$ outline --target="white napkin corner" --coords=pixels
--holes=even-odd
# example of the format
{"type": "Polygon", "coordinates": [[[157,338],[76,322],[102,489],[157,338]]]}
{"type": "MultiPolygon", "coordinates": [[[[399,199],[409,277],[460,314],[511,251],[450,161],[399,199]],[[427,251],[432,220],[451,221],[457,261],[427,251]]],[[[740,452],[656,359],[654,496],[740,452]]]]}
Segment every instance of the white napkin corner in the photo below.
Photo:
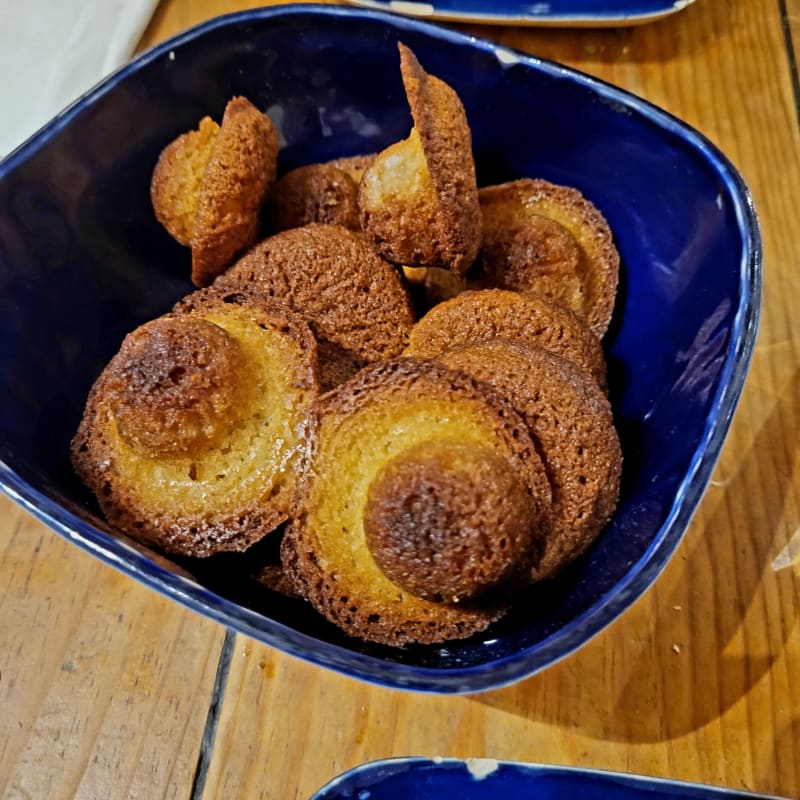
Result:
{"type": "Polygon", "coordinates": [[[159,0],[11,0],[0,0],[0,82],[0,105],[4,110],[4,123],[0,128],[0,158],[9,153],[65,107],[130,58],[159,0]]]}

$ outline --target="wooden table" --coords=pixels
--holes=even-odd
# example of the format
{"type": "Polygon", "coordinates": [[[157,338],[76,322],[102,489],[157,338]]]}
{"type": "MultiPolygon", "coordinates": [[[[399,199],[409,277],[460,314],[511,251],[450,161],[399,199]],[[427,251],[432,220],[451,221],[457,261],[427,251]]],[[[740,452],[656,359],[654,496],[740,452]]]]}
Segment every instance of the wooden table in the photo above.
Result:
{"type": "MultiPolygon", "coordinates": [[[[407,754],[528,760],[636,772],[800,798],[800,312],[800,85],[795,55],[800,48],[800,0],[699,0],[668,19],[638,28],[611,30],[555,30],[470,27],[471,32],[571,65],[632,90],[686,120],[714,140],[743,172],[760,212],[765,243],[765,289],[761,331],[744,395],[710,488],[678,552],[655,586],[613,625],[566,661],[513,687],[469,697],[434,697],[376,688],[301,662],[227,631],[100,564],[42,526],[5,498],[0,498],[0,795],[5,798],[304,798],[336,774],[365,760],[407,754]]],[[[216,14],[262,4],[243,0],[163,0],[141,44],[142,48],[216,14]]]]}

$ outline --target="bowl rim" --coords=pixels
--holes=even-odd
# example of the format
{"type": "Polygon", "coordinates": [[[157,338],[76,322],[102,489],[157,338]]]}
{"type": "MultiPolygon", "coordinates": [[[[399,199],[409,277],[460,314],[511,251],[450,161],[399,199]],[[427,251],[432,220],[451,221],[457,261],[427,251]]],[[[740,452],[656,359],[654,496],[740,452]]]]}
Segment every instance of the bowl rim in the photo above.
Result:
{"type": "Polygon", "coordinates": [[[683,537],[708,484],[740,396],[754,348],[760,312],[762,279],[762,240],[751,192],[733,164],[709,139],[683,121],[641,97],[578,70],[479,38],[418,20],[369,9],[313,4],[291,4],[240,11],[212,18],[163,41],[133,59],[86,92],[0,162],[0,180],[84,110],[133,73],[176,48],[230,25],[295,16],[372,19],[399,33],[405,31],[494,54],[504,65],[519,63],[530,69],[580,84],[607,101],[637,115],[694,148],[716,172],[733,208],[742,245],[739,267],[740,296],[719,381],[700,438],[665,519],[648,548],[615,585],[563,627],[524,649],[487,662],[463,667],[434,668],[389,661],[317,639],[216,594],[187,576],[170,572],[122,540],[110,536],[35,488],[0,459],[0,490],[49,527],[94,556],[150,588],[223,625],[295,657],[371,683],[398,689],[448,694],[467,694],[506,686],[559,662],[600,633],[652,585],[683,537]]]}

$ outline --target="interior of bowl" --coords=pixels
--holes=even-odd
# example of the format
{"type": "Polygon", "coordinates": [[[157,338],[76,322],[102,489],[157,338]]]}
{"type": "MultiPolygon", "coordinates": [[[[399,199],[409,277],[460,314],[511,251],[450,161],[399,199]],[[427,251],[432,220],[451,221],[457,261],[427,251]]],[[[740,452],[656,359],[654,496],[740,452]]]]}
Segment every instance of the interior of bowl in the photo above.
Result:
{"type": "Polygon", "coordinates": [[[61,532],[138,578],[230,626],[297,655],[385,684],[443,691],[466,691],[497,685],[541,668],[581,644],[634,600],[666,562],[701,495],[738,397],[754,335],[758,304],[758,235],[745,187],[723,156],[690,129],[637,99],[567,70],[411,20],[351,9],[285,7],[248,12],[212,21],[149,52],[90,93],[0,165],[0,382],[5,403],[0,422],[0,467],[7,490],[61,532]],[[612,327],[605,339],[612,398],[625,456],[622,499],[614,519],[589,552],[558,578],[536,586],[508,617],[479,637],[441,647],[382,648],[347,638],[302,604],[270,593],[242,591],[234,558],[174,565],[131,548],[98,519],[95,503],[70,469],[68,452],[90,386],[129,330],[167,309],[189,290],[189,256],[156,223],[149,200],[149,178],[161,148],[207,114],[218,118],[228,98],[242,93],[269,114],[281,133],[280,169],[380,149],[408,135],[411,122],[400,78],[396,41],[410,45],[426,70],[450,83],[462,98],[472,130],[479,186],[528,175],[577,187],[604,212],[622,257],[622,280],[612,327]]]}

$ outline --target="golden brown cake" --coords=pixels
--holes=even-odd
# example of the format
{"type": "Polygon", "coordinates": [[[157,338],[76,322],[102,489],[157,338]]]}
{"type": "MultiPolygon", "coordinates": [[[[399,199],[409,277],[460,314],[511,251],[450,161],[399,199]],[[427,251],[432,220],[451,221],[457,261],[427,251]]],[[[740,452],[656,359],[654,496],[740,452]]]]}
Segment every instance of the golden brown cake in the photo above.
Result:
{"type": "Polygon", "coordinates": [[[466,281],[451,271],[439,268],[413,267],[402,267],[403,276],[410,291],[415,312],[417,317],[422,317],[435,305],[446,300],[451,299],[467,289],[466,281]]]}
{"type": "Polygon", "coordinates": [[[324,390],[330,388],[353,374],[365,364],[399,355],[405,346],[413,318],[408,295],[395,268],[378,256],[362,237],[340,226],[312,224],[279,233],[259,243],[216,281],[217,285],[230,288],[254,286],[270,295],[281,299],[307,320],[319,342],[321,378],[324,390]]]}
{"type": "Polygon", "coordinates": [[[346,171],[328,164],[311,164],[290,171],[277,182],[271,195],[269,206],[270,219],[275,230],[281,231],[315,222],[337,224],[352,230],[358,230],[360,226],[357,198],[358,185],[346,171]]]}
{"type": "Polygon", "coordinates": [[[245,549],[281,524],[291,512],[297,478],[305,463],[313,422],[313,405],[318,393],[315,340],[306,323],[287,308],[258,293],[228,292],[211,288],[188,295],[171,313],[142,325],[126,337],[120,349],[94,384],[71,449],[75,470],[94,493],[107,520],[134,538],[172,553],[204,557],[220,551],[245,549]]]}
{"type": "Polygon", "coordinates": [[[510,468],[508,459],[487,448],[476,454],[474,445],[451,442],[423,441],[412,453],[402,452],[384,466],[369,486],[363,512],[363,524],[367,547],[376,563],[391,582],[418,597],[436,601],[460,602],[478,597],[488,590],[509,580],[520,572],[520,565],[531,559],[533,519],[526,486],[510,468]]]}
{"type": "Polygon", "coordinates": [[[474,261],[480,247],[481,220],[470,131],[461,101],[451,87],[438,78],[427,74],[409,49],[401,44],[399,48],[401,72],[414,124],[409,137],[382,151],[364,172],[359,185],[358,201],[361,214],[361,227],[379,252],[390,261],[408,266],[430,266],[448,269],[462,276],[474,261]]]}
{"type": "Polygon", "coordinates": [[[372,163],[376,157],[377,153],[371,153],[337,158],[325,163],[331,166],[343,170],[349,175],[356,184],[359,183],[364,172],[372,163]]]}
{"type": "Polygon", "coordinates": [[[619,257],[607,222],[597,208],[575,189],[536,179],[521,179],[500,185],[482,188],[479,193],[483,222],[483,242],[480,274],[475,285],[535,292],[569,308],[585,320],[600,338],[606,332],[613,310],[618,282],[619,257]]]}
{"type": "Polygon", "coordinates": [[[296,588],[294,583],[287,575],[280,561],[277,558],[274,562],[264,563],[257,569],[248,574],[249,579],[253,581],[263,588],[284,596],[293,598],[302,599],[296,588]]]}
{"type": "Polygon", "coordinates": [[[441,353],[438,359],[448,367],[462,370],[490,386],[509,402],[523,417],[544,463],[553,493],[552,525],[539,559],[531,568],[531,577],[535,580],[551,576],[583,552],[596,537],[611,517],[619,496],[622,455],[608,400],[594,381],[572,363],[543,349],[501,339],[494,339],[441,353]]]}
{"type": "Polygon", "coordinates": [[[606,388],[606,370],[604,357],[598,338],[573,313],[536,295],[496,289],[466,291],[452,299],[437,305],[418,321],[412,329],[404,355],[425,358],[435,357],[445,350],[460,345],[500,337],[542,347],[574,362],[591,374],[602,388],[606,388]]]}
{"type": "Polygon", "coordinates": [[[192,249],[192,281],[197,286],[206,286],[257,238],[261,206],[275,178],[279,142],[277,132],[269,119],[243,97],[235,97],[227,105],[220,126],[207,117],[200,121],[198,130],[184,133],[164,149],[155,168],[151,183],[151,198],[156,217],[175,239],[192,249]]]}
{"type": "Polygon", "coordinates": [[[208,116],[200,121],[198,129],[184,133],[167,146],[161,153],[151,179],[151,200],[156,217],[171,236],[184,246],[191,247],[194,231],[195,214],[202,181],[220,126],[208,116]]]}
{"type": "Polygon", "coordinates": [[[358,185],[364,170],[376,158],[374,154],[341,158],[329,162],[306,165],[287,172],[274,186],[270,196],[269,207],[270,218],[275,231],[280,231],[316,222],[335,224],[357,231],[360,225],[357,197],[358,185]]]}
{"type": "Polygon", "coordinates": [[[505,604],[493,590],[538,558],[539,541],[549,533],[551,492],[544,470],[522,419],[503,400],[462,373],[451,371],[432,361],[397,359],[368,366],[359,375],[321,398],[318,429],[311,464],[303,483],[300,513],[288,527],[282,543],[282,562],[300,592],[329,620],[351,635],[386,644],[426,643],[466,637],[485,628],[505,611],[505,604]]]}

